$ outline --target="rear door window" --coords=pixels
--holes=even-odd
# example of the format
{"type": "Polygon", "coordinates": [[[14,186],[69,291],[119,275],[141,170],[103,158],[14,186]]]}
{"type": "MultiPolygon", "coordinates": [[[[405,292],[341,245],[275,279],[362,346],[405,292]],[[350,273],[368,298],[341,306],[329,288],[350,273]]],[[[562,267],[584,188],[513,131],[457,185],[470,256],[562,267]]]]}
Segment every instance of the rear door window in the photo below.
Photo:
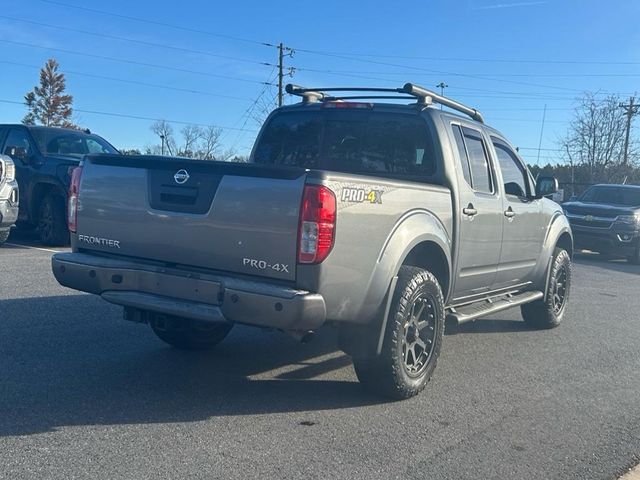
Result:
{"type": "Polygon", "coordinates": [[[462,134],[461,126],[453,124],[452,128],[456,145],[458,151],[459,163],[465,180],[468,185],[472,187],[471,173],[467,153],[462,134]]]}
{"type": "Polygon", "coordinates": [[[470,168],[474,190],[483,193],[494,193],[493,184],[490,165],[484,140],[480,132],[466,127],[462,127],[470,168]]]}
{"type": "Polygon", "coordinates": [[[253,161],[260,164],[297,166],[307,168],[317,168],[359,174],[372,174],[409,179],[422,180],[435,174],[438,169],[433,145],[425,121],[418,115],[353,111],[321,111],[281,113],[271,120],[258,142],[253,161]]]}

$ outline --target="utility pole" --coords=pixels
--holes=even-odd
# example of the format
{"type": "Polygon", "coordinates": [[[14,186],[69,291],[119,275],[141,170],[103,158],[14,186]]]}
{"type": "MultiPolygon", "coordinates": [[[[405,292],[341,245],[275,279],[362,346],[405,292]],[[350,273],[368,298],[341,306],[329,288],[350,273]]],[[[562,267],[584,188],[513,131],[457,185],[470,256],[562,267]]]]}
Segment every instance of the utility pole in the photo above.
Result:
{"type": "Polygon", "coordinates": [[[640,105],[635,104],[635,98],[633,95],[629,100],[629,104],[619,104],[619,107],[624,110],[627,117],[627,121],[623,157],[623,165],[627,165],[628,161],[628,154],[630,133],[632,121],[633,116],[640,114],[639,109],[640,105]]]}
{"type": "Polygon", "coordinates": [[[294,50],[292,48],[284,46],[282,42],[277,45],[278,51],[278,107],[281,107],[283,104],[283,77],[286,75],[292,77],[295,69],[291,66],[285,75],[284,71],[284,57],[286,53],[289,57],[293,57],[294,50]]]}
{"type": "Polygon", "coordinates": [[[278,107],[281,107],[283,104],[283,65],[284,51],[284,47],[281,41],[278,46],[279,57],[278,64],[278,107]]]}
{"type": "Polygon", "coordinates": [[[161,140],[161,148],[162,156],[166,155],[165,154],[165,135],[161,134],[160,136],[161,140]]]}
{"type": "Polygon", "coordinates": [[[537,159],[536,163],[539,167],[541,146],[543,137],[544,126],[545,122],[547,105],[545,103],[543,112],[541,128],[539,141],[537,159]]]}
{"type": "MultiPolygon", "coordinates": [[[[448,85],[444,82],[443,81],[436,85],[437,88],[440,88],[441,96],[444,96],[444,89],[448,87],[448,85]]],[[[440,106],[441,111],[443,108],[442,103],[440,106]]]]}

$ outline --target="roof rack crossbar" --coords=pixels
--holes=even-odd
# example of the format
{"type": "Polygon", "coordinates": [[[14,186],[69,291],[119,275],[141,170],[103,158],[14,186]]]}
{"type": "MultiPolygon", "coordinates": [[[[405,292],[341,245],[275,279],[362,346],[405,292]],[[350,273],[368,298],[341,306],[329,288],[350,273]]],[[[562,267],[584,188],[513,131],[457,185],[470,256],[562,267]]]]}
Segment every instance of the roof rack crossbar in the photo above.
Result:
{"type": "Polygon", "coordinates": [[[407,83],[401,88],[349,87],[307,88],[291,84],[287,84],[285,89],[287,93],[302,97],[304,103],[310,103],[351,99],[365,99],[369,98],[373,99],[377,98],[384,99],[405,99],[416,98],[419,104],[426,105],[433,103],[437,103],[462,113],[479,122],[484,124],[484,119],[481,113],[477,110],[461,103],[438,94],[432,91],[411,83],[407,83]],[[329,95],[324,92],[336,92],[334,91],[347,92],[385,92],[409,95],[411,97],[383,96],[335,96],[329,95]]]}
{"type": "Polygon", "coordinates": [[[484,124],[484,119],[481,113],[477,110],[461,103],[414,84],[410,83],[406,83],[402,89],[403,92],[414,96],[425,98],[431,98],[431,101],[448,107],[459,112],[468,115],[470,118],[484,124]]]}

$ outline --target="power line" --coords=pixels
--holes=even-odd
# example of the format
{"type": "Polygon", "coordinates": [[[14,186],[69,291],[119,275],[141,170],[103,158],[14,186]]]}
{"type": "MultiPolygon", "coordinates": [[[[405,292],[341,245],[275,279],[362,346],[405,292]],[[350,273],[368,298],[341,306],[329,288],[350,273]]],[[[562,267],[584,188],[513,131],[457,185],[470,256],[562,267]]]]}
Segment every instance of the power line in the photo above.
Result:
{"type": "Polygon", "coordinates": [[[154,25],[166,27],[189,32],[195,33],[242,42],[266,46],[272,46],[271,44],[250,39],[199,29],[144,18],[125,15],[87,7],[78,5],[70,4],[63,2],[51,0],[38,0],[44,3],[50,4],[103,15],[154,25]]]}
{"type": "MultiPolygon", "coordinates": [[[[274,67],[267,78],[263,88],[259,93],[257,97],[252,101],[252,103],[233,124],[234,128],[241,123],[245,117],[247,117],[243,124],[241,128],[245,127],[250,115],[260,99],[264,94],[268,87],[272,86],[275,79],[274,73],[277,68],[274,67]]],[[[224,139],[228,132],[224,132],[222,135],[221,140],[224,139]]],[[[235,143],[239,142],[240,132],[236,139],[235,143]]]]}
{"type": "MultiPolygon", "coordinates": [[[[485,96],[489,98],[520,99],[549,100],[575,100],[575,95],[563,97],[548,97],[549,93],[527,92],[510,92],[482,89],[466,87],[458,87],[451,85],[451,88],[458,90],[474,91],[500,94],[500,96],[485,96]],[[511,97],[507,97],[503,95],[515,95],[511,97]]],[[[389,84],[398,85],[397,81],[390,79],[361,75],[341,73],[334,71],[300,67],[295,67],[295,72],[306,72],[321,73],[340,77],[351,78],[356,78],[370,80],[378,80],[389,84]]],[[[456,94],[456,97],[466,96],[476,98],[482,97],[477,95],[472,95],[456,94]]]]}
{"type": "Polygon", "coordinates": [[[468,74],[457,72],[442,71],[422,68],[409,65],[369,60],[356,57],[351,57],[347,55],[332,54],[296,48],[296,51],[309,53],[352,61],[382,65],[421,71],[443,75],[455,76],[497,82],[529,86],[567,91],[582,92],[582,90],[572,88],[518,81],[492,78],[472,74],[468,74]]]}
{"type": "MultiPolygon", "coordinates": [[[[160,121],[164,120],[169,123],[185,125],[193,125],[205,127],[215,127],[223,129],[235,130],[255,133],[258,130],[243,129],[213,124],[208,124],[192,122],[188,122],[179,120],[172,120],[164,118],[154,117],[150,117],[138,115],[125,114],[113,112],[108,112],[93,110],[81,109],[73,107],[73,110],[79,112],[83,113],[99,115],[133,119],[151,121],[160,121]]],[[[24,106],[23,102],[0,99],[0,103],[20,105],[24,106]]]]}
{"type": "Polygon", "coordinates": [[[136,61],[120,58],[82,52],[66,49],[52,47],[8,40],[0,39],[0,42],[10,44],[31,48],[41,49],[74,55],[127,64],[154,68],[198,75],[214,78],[219,78],[257,84],[264,84],[264,82],[238,77],[200,71],[144,62],[136,61]]]}
{"type": "MultiPolygon", "coordinates": [[[[40,0],[41,2],[89,12],[144,23],[155,25],[196,33],[242,42],[273,47],[274,45],[267,42],[262,42],[257,40],[244,38],[185,26],[138,17],[125,15],[63,2],[52,0],[40,0]]],[[[639,65],[640,62],[592,61],[580,61],[515,59],[498,59],[464,58],[428,57],[412,56],[385,55],[362,53],[350,53],[349,56],[361,56],[381,58],[391,58],[416,59],[442,61],[456,61],[490,63],[523,63],[546,64],[578,64],[601,65],[639,65]]],[[[310,54],[314,50],[308,50],[310,54]]]]}
{"type": "MultiPolygon", "coordinates": [[[[571,74],[548,74],[524,73],[520,74],[508,73],[496,73],[488,72],[486,73],[473,73],[476,75],[482,75],[488,77],[538,77],[542,78],[553,77],[573,78],[586,77],[640,77],[640,73],[620,73],[592,74],[588,73],[584,74],[575,73],[571,74]]],[[[376,71],[354,70],[332,70],[332,73],[349,74],[365,74],[382,75],[406,77],[408,75],[412,75],[414,72],[400,72],[376,71]]],[[[430,77],[437,77],[441,74],[434,74],[430,77]]],[[[300,70],[310,70],[299,66],[300,70]]]]}
{"type": "Polygon", "coordinates": [[[562,149],[542,148],[534,147],[519,147],[520,150],[536,150],[558,152],[564,152],[564,150],[562,149]]]}
{"type": "MultiPolygon", "coordinates": [[[[210,92],[164,85],[125,79],[89,73],[70,70],[65,70],[65,75],[75,75],[112,81],[126,83],[148,87],[151,87],[189,93],[193,94],[210,96],[214,97],[245,101],[251,101],[251,99],[244,97],[240,97],[218,94],[210,92]]],[[[9,61],[0,60],[0,63],[5,64],[32,68],[40,70],[41,66],[32,65],[9,61]]]]}
{"type": "Polygon", "coordinates": [[[321,51],[308,49],[296,49],[300,52],[310,53],[322,55],[344,55],[352,57],[391,58],[436,61],[476,62],[481,63],[501,63],[562,64],[574,65],[578,64],[593,65],[640,65],[640,61],[592,61],[570,60],[547,60],[525,59],[504,59],[472,58],[450,57],[405,56],[393,54],[386,54],[356,53],[334,52],[321,51]]]}
{"type": "Polygon", "coordinates": [[[244,63],[261,65],[265,65],[264,62],[225,55],[216,54],[210,52],[171,45],[152,42],[96,32],[89,31],[63,26],[55,25],[7,16],[0,15],[2,19],[20,22],[38,26],[72,32],[114,40],[122,41],[151,47],[168,49],[178,51],[185,53],[190,53],[244,63]]]}
{"type": "MultiPolygon", "coordinates": [[[[0,15],[0,18],[50,28],[68,31],[94,36],[158,48],[162,48],[191,53],[240,62],[262,65],[269,65],[265,62],[263,62],[224,55],[216,54],[205,51],[152,42],[113,35],[77,29],[66,26],[55,25],[7,16],[0,15]]],[[[299,50],[309,53],[361,62],[405,68],[415,70],[454,76],[506,83],[516,84],[568,91],[574,91],[581,92],[581,90],[571,88],[548,85],[537,84],[533,83],[483,77],[478,75],[433,70],[405,65],[354,58],[343,55],[337,55],[306,50],[299,50]]]]}
{"type": "MultiPolygon", "coordinates": [[[[267,83],[256,98],[252,105],[244,112],[243,116],[245,116],[244,122],[241,128],[244,128],[253,114],[253,112],[262,98],[265,94],[269,87],[267,83]]],[[[239,132],[234,142],[231,147],[233,150],[237,144],[243,136],[243,132],[239,132]]],[[[273,75],[273,69],[272,72],[273,75]]]]}

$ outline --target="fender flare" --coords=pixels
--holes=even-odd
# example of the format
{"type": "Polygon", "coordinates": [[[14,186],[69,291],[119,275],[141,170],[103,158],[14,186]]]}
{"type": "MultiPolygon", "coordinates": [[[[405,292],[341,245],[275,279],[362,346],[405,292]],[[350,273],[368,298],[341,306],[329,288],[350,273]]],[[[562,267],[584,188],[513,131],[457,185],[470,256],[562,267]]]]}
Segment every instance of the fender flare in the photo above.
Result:
{"type": "Polygon", "coordinates": [[[544,271],[535,277],[543,280],[536,285],[545,293],[545,300],[548,287],[551,265],[554,250],[563,235],[567,235],[570,239],[570,249],[568,253],[572,258],[574,253],[573,242],[573,234],[568,220],[564,214],[558,211],[553,216],[548,227],[541,254],[541,258],[547,258],[547,262],[539,262],[539,265],[544,265],[544,271]]]}
{"type": "MultiPolygon", "coordinates": [[[[376,266],[371,277],[365,298],[363,310],[363,317],[370,319],[378,312],[381,305],[390,302],[392,295],[390,287],[400,268],[409,254],[417,245],[427,242],[435,244],[442,252],[446,260],[449,277],[451,273],[451,255],[452,241],[444,225],[434,213],[426,209],[414,209],[404,214],[396,223],[384,243],[376,261],[376,266]]],[[[448,281],[449,285],[447,291],[442,293],[447,299],[452,282],[448,281]]]]}

